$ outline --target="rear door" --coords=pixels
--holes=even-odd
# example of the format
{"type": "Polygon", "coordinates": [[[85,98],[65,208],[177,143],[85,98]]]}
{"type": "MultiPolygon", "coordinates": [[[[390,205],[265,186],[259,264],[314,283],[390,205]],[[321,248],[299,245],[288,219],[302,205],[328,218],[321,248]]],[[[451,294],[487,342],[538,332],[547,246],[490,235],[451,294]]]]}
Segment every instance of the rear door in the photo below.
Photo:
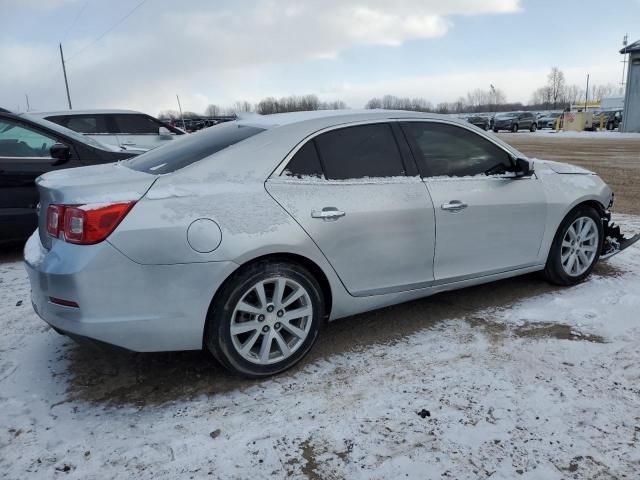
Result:
{"type": "Polygon", "coordinates": [[[50,147],[59,141],[53,135],[12,119],[0,118],[0,241],[23,239],[37,227],[36,207],[38,203],[38,194],[35,184],[35,179],[40,175],[48,171],[78,166],[77,155],[72,154],[72,160],[62,165],[55,165],[56,161],[49,154],[50,147]]]}
{"type": "Polygon", "coordinates": [[[402,291],[429,286],[433,281],[433,261],[435,230],[433,205],[407,148],[407,157],[400,153],[402,146],[390,123],[372,123],[327,131],[306,142],[293,156],[280,176],[272,176],[266,183],[267,190],[295,219],[315,242],[334,268],[344,285],[352,295],[361,296],[402,291]]]}
{"type": "Polygon", "coordinates": [[[434,262],[434,275],[437,283],[444,283],[536,265],[545,228],[546,200],[541,183],[535,176],[517,179],[510,173],[498,174],[497,165],[511,166],[510,153],[487,138],[469,129],[444,122],[403,122],[403,128],[406,132],[434,204],[437,235],[434,262]],[[485,175],[491,169],[497,174],[485,175]]]}
{"type": "Polygon", "coordinates": [[[46,117],[46,119],[77,132],[95,139],[100,142],[118,147],[119,143],[115,128],[108,115],[102,114],[74,114],[70,115],[62,115],[46,117]]]}

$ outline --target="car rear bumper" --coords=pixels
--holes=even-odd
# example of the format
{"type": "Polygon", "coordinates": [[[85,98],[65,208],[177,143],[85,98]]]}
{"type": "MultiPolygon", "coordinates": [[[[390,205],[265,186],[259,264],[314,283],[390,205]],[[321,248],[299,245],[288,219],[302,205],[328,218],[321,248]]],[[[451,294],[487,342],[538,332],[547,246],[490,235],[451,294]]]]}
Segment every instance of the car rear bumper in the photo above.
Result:
{"type": "Polygon", "coordinates": [[[232,262],[215,262],[163,265],[140,265],[130,260],[106,241],[96,245],[81,246],[55,241],[50,251],[33,263],[25,262],[31,285],[32,303],[37,314],[55,329],[77,336],[85,337],[139,352],[201,349],[204,327],[207,311],[214,293],[237,265],[232,262]],[[76,303],[77,307],[57,304],[55,299],[76,303]]]}

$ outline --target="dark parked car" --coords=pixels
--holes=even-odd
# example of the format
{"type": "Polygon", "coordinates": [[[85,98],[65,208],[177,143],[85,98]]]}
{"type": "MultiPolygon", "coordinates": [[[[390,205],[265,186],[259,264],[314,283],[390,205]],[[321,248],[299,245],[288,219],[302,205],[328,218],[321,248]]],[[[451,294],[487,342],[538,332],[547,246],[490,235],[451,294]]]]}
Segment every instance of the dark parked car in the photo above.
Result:
{"type": "Polygon", "coordinates": [[[548,128],[555,128],[558,117],[562,123],[563,112],[552,112],[542,117],[537,119],[537,128],[541,129],[548,128]]]}
{"type": "Polygon", "coordinates": [[[78,133],[48,121],[27,115],[18,115],[0,111],[0,244],[18,241],[26,239],[37,227],[36,207],[39,199],[35,183],[36,178],[46,172],[68,168],[113,162],[135,156],[139,151],[122,149],[105,145],[78,133]]]}
{"type": "Polygon", "coordinates": [[[619,127],[620,123],[622,122],[623,112],[622,110],[607,110],[596,113],[594,113],[593,122],[594,127],[599,128],[601,125],[608,130],[613,130],[619,127]]]}
{"type": "Polygon", "coordinates": [[[505,112],[503,113],[498,113],[494,118],[493,128],[494,132],[498,132],[500,130],[508,130],[516,133],[519,129],[528,129],[533,132],[538,128],[536,117],[533,112],[505,112]]]}
{"type": "Polygon", "coordinates": [[[484,115],[476,115],[468,117],[468,122],[484,130],[489,130],[490,126],[490,119],[488,116],[484,115]]]}

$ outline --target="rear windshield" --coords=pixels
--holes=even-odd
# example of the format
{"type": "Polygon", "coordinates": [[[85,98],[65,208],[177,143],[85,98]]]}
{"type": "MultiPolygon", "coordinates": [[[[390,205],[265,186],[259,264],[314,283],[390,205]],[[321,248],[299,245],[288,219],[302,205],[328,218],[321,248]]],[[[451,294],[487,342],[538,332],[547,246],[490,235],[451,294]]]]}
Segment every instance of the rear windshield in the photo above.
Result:
{"type": "Polygon", "coordinates": [[[264,131],[264,129],[251,126],[241,125],[236,122],[229,122],[214,126],[195,133],[175,138],[167,145],[150,151],[126,161],[122,163],[133,170],[154,174],[163,174],[170,173],[185,167],[226,148],[264,131]]]}

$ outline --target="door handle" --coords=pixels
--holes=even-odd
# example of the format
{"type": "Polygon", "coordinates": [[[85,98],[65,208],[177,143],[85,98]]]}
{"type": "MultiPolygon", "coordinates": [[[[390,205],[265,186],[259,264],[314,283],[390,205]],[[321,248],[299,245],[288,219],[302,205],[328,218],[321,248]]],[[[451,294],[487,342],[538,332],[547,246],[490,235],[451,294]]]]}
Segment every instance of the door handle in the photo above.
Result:
{"type": "Polygon", "coordinates": [[[452,200],[451,202],[445,203],[441,205],[441,209],[446,211],[450,211],[454,213],[456,213],[468,207],[468,204],[465,203],[458,200],[452,200]]]}
{"type": "Polygon", "coordinates": [[[320,211],[312,210],[311,215],[312,218],[318,218],[326,220],[335,220],[346,215],[346,213],[334,207],[325,207],[320,211]]]}

